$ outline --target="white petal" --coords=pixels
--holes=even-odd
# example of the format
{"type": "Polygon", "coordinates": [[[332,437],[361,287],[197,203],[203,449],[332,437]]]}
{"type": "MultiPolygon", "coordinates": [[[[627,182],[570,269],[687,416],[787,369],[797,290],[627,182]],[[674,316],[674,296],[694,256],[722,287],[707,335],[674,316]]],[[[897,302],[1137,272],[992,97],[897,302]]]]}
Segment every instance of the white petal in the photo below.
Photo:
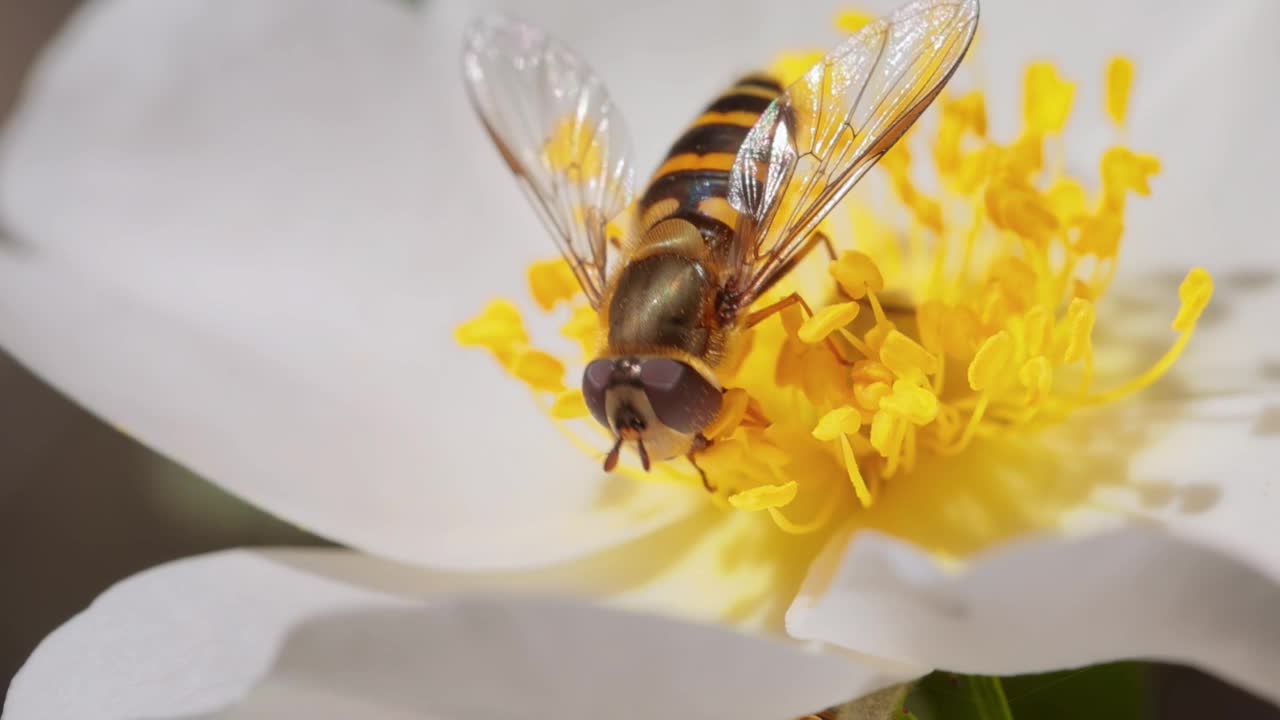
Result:
{"type": "Polygon", "coordinates": [[[956,472],[921,475],[885,494],[858,531],[834,537],[816,562],[787,618],[787,629],[798,637],[830,641],[864,653],[964,672],[1017,673],[1069,667],[1120,658],[1153,657],[1199,665],[1274,699],[1280,697],[1280,545],[1273,527],[1280,514],[1280,443],[1275,442],[1280,392],[1194,400],[1155,391],[1111,408],[1080,414],[1030,442],[980,445],[951,463],[956,472]],[[1065,526],[1060,536],[1026,536],[1055,522],[1065,526]],[[987,555],[972,553],[996,545],[987,555]]]}
{"type": "Polygon", "coordinates": [[[1130,139],[1136,149],[1153,152],[1162,159],[1162,172],[1152,180],[1152,197],[1134,199],[1115,287],[1147,292],[1147,299],[1164,305],[1156,320],[1167,322],[1176,308],[1176,284],[1182,272],[1199,264],[1214,274],[1216,295],[1178,372],[1199,390],[1233,392],[1263,384],[1280,388],[1280,334],[1265,331],[1273,322],[1274,308],[1280,307],[1280,244],[1272,240],[1280,221],[1280,204],[1274,199],[1275,169],[1280,162],[1280,142],[1271,119],[1280,113],[1280,87],[1256,79],[1280,73],[1280,54],[1276,51],[1273,29],[1280,25],[1280,4],[1264,1],[1233,4],[1222,13],[1194,12],[1204,29],[1180,47],[1170,48],[1156,66],[1141,69],[1137,84],[1148,88],[1135,95],[1130,139]]]}
{"type": "Polygon", "coordinates": [[[582,606],[545,597],[448,595],[466,586],[456,578],[418,574],[342,551],[232,552],[176,562],[127,579],[45,640],[15,678],[5,708],[5,719],[184,717],[225,709],[215,717],[505,718],[648,719],[664,717],[781,720],[839,702],[896,680],[839,656],[808,651],[793,644],[655,617],[582,606]],[[359,585],[368,579],[418,596],[384,594],[359,585]]]}
{"type": "MultiPolygon", "coordinates": [[[[430,30],[423,32],[400,3],[129,2],[90,6],[48,55],[5,141],[0,166],[0,213],[29,251],[0,259],[0,296],[6,315],[0,342],[65,391],[154,446],[289,519],[346,542],[417,562],[470,567],[550,562],[638,535],[684,512],[685,502],[644,486],[619,507],[605,501],[588,459],[577,457],[486,359],[451,347],[448,330],[496,290],[521,287],[520,264],[550,247],[466,108],[455,72],[459,29],[476,8],[463,3],[428,3],[430,30]]],[[[730,73],[753,66],[778,47],[830,43],[826,3],[800,3],[779,17],[771,2],[753,2],[726,14],[715,5],[668,2],[652,6],[564,3],[540,7],[538,20],[567,38],[598,66],[633,121],[642,165],[730,73]],[[703,29],[714,24],[724,42],[709,42],[703,29]]],[[[1080,39],[1122,37],[1143,27],[1135,15],[1059,45],[1081,57],[1099,48],[1080,39]]],[[[1011,29],[1035,28],[1037,43],[1061,27],[991,0],[986,16],[1008,16],[1011,29]]],[[[1197,29],[1182,9],[1148,49],[1179,45],[1178,33],[1197,29]]],[[[990,53],[994,67],[1013,68],[1026,52],[1019,46],[990,53]]]]}
{"type": "Polygon", "coordinates": [[[1151,197],[1134,197],[1128,205],[1119,272],[1100,311],[1099,328],[1103,332],[1112,315],[1144,308],[1141,340],[1149,341],[1157,354],[1173,340],[1167,325],[1178,308],[1177,285],[1185,271],[1200,265],[1215,274],[1218,293],[1178,371],[1200,391],[1235,391],[1263,382],[1280,386],[1280,334],[1259,332],[1280,302],[1280,244],[1269,240],[1280,225],[1280,203],[1273,202],[1275,169],[1280,163],[1280,136],[1273,130],[1273,119],[1280,111],[1280,86],[1256,80],[1280,73],[1280,54],[1275,50],[1274,29],[1280,22],[1280,5],[1268,0],[1242,0],[1208,14],[1198,1],[1146,0],[1060,3],[983,0],[981,36],[959,80],[966,83],[976,74],[987,95],[989,119],[996,137],[1011,139],[1021,121],[1022,70],[1029,60],[1050,59],[1077,85],[1073,113],[1062,139],[1071,173],[1096,182],[1101,151],[1115,143],[1158,155],[1162,171],[1152,179],[1151,197]],[[1105,63],[1117,53],[1134,58],[1136,71],[1126,132],[1116,132],[1103,112],[1105,63]]]}
{"type": "Polygon", "coordinates": [[[1177,283],[1190,267],[1205,266],[1217,279],[1216,296],[1177,372],[1199,391],[1236,391],[1262,383],[1280,387],[1280,334],[1262,332],[1280,301],[1280,243],[1270,241],[1280,223],[1280,203],[1274,202],[1274,170],[1280,163],[1280,135],[1274,132],[1273,119],[1280,111],[1280,86],[1256,80],[1280,72],[1273,31],[1280,23],[1280,5],[1266,0],[1246,0],[1207,14],[1198,2],[1034,3],[985,0],[983,7],[984,33],[977,57],[989,88],[989,116],[1005,138],[1020,118],[1021,71],[1025,61],[1046,56],[1060,65],[1065,76],[1078,82],[1073,115],[1063,138],[1072,172],[1096,180],[1101,151],[1114,143],[1159,156],[1163,169],[1151,180],[1152,196],[1130,199],[1119,271],[1099,315],[1100,330],[1118,309],[1130,313],[1145,307],[1143,338],[1162,350],[1173,339],[1167,325],[1178,308],[1177,283]],[[1137,68],[1125,134],[1114,131],[1103,113],[1103,69],[1115,53],[1133,57],[1137,68]]]}
{"type": "Polygon", "coordinates": [[[1118,658],[1154,658],[1187,663],[1222,676],[1266,698],[1280,702],[1280,584],[1228,556],[1184,542],[1158,528],[1136,527],[1077,541],[1049,538],[1025,541],[981,557],[960,573],[947,573],[919,549],[872,532],[856,536],[825,593],[791,609],[787,625],[796,637],[828,641],[861,651],[900,658],[958,672],[1004,674],[1068,668],[1118,658]]]}
{"type": "Polygon", "coordinates": [[[1124,484],[1103,489],[1094,498],[1102,507],[1151,522],[1189,542],[1204,544],[1280,584],[1280,538],[1274,527],[1280,512],[1280,405],[1280,390],[1190,402],[1152,403],[1149,408],[1159,411],[1139,416],[1143,431],[1136,439],[1139,448],[1129,460],[1124,484]]]}
{"type": "Polygon", "coordinates": [[[434,45],[404,2],[157,2],[135,1],[90,5],[46,56],[4,146],[0,203],[20,246],[0,256],[0,342],[53,383],[141,439],[269,510],[346,543],[426,564],[474,567],[552,562],[637,536],[682,514],[689,504],[663,486],[639,485],[619,494],[600,484],[597,462],[573,449],[487,356],[453,346],[450,331],[491,295],[523,286],[521,263],[552,250],[469,115],[457,76],[456,39],[434,45]]]}

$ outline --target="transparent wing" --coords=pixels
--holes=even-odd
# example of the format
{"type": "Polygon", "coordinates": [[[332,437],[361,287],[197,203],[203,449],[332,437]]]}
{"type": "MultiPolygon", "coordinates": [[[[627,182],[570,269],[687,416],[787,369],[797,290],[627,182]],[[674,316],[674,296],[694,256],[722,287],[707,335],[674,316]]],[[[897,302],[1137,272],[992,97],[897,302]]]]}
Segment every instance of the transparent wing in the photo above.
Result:
{"type": "Polygon", "coordinates": [[[729,201],[739,213],[735,266],[740,270],[731,283],[744,307],[785,272],[814,229],[877,160],[903,135],[941,90],[966,53],[978,24],[978,0],[917,0],[864,27],[814,66],[768,108],[746,137],[732,167],[729,201]]]}
{"type": "Polygon", "coordinates": [[[592,304],[598,307],[607,277],[608,247],[605,225],[629,204],[632,194],[632,165],[627,131],[599,79],[585,63],[559,42],[520,20],[495,14],[477,20],[466,33],[463,63],[469,94],[482,122],[565,256],[592,304]]]}

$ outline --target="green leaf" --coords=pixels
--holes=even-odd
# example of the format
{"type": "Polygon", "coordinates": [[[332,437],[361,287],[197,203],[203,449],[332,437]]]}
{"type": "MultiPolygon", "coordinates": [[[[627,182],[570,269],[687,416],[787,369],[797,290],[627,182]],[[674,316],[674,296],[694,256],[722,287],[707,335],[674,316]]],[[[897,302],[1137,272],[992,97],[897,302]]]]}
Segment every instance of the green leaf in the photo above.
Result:
{"type": "Polygon", "coordinates": [[[1147,716],[1149,692],[1148,670],[1145,664],[1136,662],[1121,662],[1094,666],[1078,670],[1005,678],[1005,689],[1015,716],[1020,720],[1076,720],[1083,717],[1092,720],[1129,720],[1147,716]]]}
{"type": "Polygon", "coordinates": [[[919,682],[905,700],[906,713],[899,714],[894,720],[985,720],[1015,718],[1019,720],[1129,720],[1146,716],[1148,708],[1148,679],[1146,666],[1140,663],[1126,662],[1089,667],[1081,670],[999,678],[960,675],[942,672],[933,673],[919,682]],[[1001,711],[1001,694],[1007,703],[1001,711]]]}
{"type": "Polygon", "coordinates": [[[908,696],[904,707],[919,720],[1012,720],[1012,716],[999,678],[991,676],[969,676],[940,672],[935,672],[921,681],[908,696]]]}

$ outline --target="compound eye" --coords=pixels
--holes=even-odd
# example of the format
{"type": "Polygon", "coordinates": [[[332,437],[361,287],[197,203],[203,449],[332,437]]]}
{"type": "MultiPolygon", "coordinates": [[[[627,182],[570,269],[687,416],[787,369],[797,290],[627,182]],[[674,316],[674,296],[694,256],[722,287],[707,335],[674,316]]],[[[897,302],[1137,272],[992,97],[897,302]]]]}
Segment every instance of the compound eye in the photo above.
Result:
{"type": "Polygon", "coordinates": [[[606,395],[613,372],[613,361],[608,359],[597,359],[590,362],[583,371],[582,390],[585,402],[593,417],[606,428],[610,428],[605,406],[606,395]]]}
{"type": "Polygon", "coordinates": [[[721,404],[721,392],[694,369],[685,363],[668,358],[649,358],[642,362],[640,370],[640,381],[657,418],[666,426],[678,432],[689,434],[700,430],[712,421],[719,412],[721,404]]]}

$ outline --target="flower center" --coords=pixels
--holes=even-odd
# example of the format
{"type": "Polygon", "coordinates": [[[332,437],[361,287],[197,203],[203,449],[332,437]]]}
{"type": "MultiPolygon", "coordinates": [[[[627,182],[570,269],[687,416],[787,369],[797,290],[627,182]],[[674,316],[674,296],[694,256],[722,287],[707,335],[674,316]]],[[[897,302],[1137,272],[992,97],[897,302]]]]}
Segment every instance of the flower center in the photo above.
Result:
{"type": "MultiPolygon", "coordinates": [[[[882,159],[877,180],[883,191],[877,205],[858,190],[818,228],[844,249],[821,269],[818,250],[807,262],[816,279],[799,270],[760,305],[798,290],[815,310],[812,317],[795,305],[746,332],[742,351],[719,371],[726,390],[721,415],[704,431],[712,444],[697,459],[717,487],[711,498],[728,509],[767,513],[784,532],[803,533],[827,527],[838,514],[872,506],[892,483],[908,482],[921,457],[950,458],[969,450],[976,440],[1033,431],[1062,421],[1076,409],[1117,401],[1155,382],[1181,354],[1213,292],[1212,278],[1203,269],[1192,269],[1181,284],[1172,345],[1147,371],[1099,390],[1093,340],[1098,304],[1115,274],[1128,197],[1149,194],[1149,179],[1160,169],[1157,158],[1115,145],[1100,157],[1101,185],[1092,192],[1063,169],[1061,136],[1076,89],[1048,63],[1034,63],[1025,72],[1022,130],[1013,142],[1001,143],[988,136],[985,98],[980,91],[941,97],[932,130],[916,129],[882,159]],[[931,164],[916,163],[911,149],[928,132],[931,164]]],[[[591,422],[580,391],[564,387],[565,362],[531,345],[519,311],[511,301],[496,300],[455,332],[461,345],[487,347],[509,372],[537,392],[549,414],[585,449],[601,456],[606,449],[578,435],[591,422]]],[[[600,339],[599,319],[582,298],[568,265],[558,259],[534,264],[528,274],[533,299],[545,311],[570,306],[561,333],[581,345],[584,359],[593,357],[600,339]]],[[[1114,126],[1122,128],[1134,67],[1119,57],[1106,68],[1106,109],[1114,126]]],[[[782,56],[771,70],[784,81],[799,76],[817,57],[810,52],[782,56]]],[[[698,484],[696,472],[670,462],[657,474],[629,473],[698,484]]]]}

